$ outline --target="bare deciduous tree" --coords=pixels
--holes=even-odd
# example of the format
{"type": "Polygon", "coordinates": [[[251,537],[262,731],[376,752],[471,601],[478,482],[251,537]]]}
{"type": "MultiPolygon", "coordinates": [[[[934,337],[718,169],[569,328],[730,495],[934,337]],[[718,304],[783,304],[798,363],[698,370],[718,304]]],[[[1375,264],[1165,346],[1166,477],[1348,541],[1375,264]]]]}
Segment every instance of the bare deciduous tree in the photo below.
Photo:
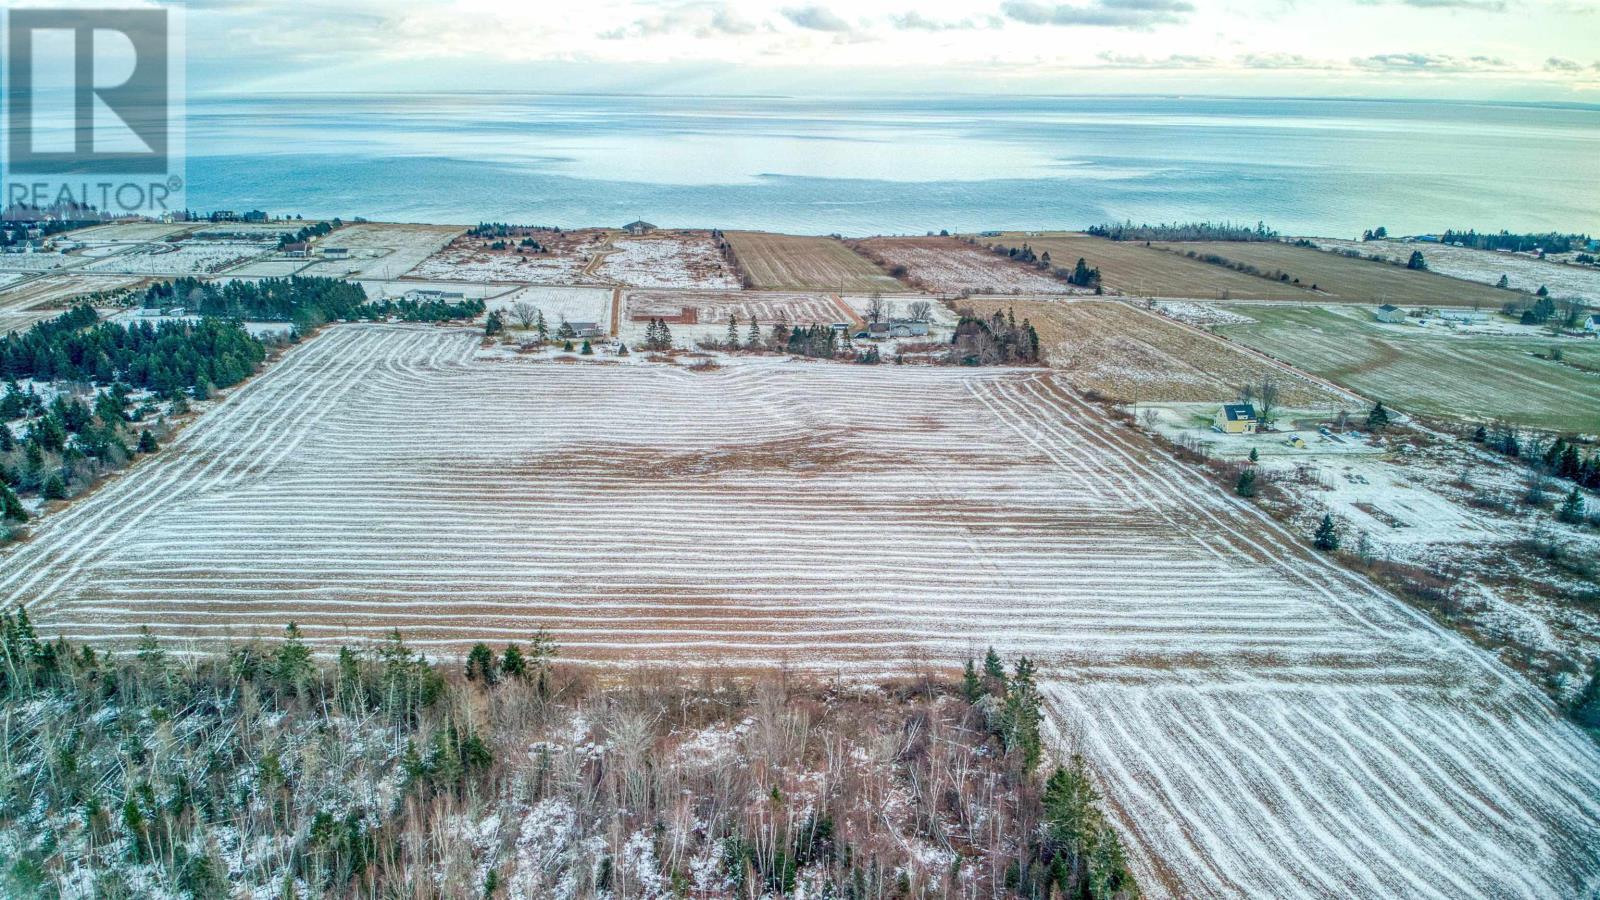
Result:
{"type": "Polygon", "coordinates": [[[527,301],[519,301],[511,307],[510,312],[515,321],[525,330],[531,329],[537,321],[539,314],[539,308],[532,303],[527,301]]]}
{"type": "Polygon", "coordinates": [[[870,295],[867,313],[869,323],[877,323],[883,320],[885,312],[884,302],[881,293],[875,291],[870,295]]]}
{"type": "Polygon", "coordinates": [[[925,300],[920,300],[909,303],[908,310],[910,318],[915,321],[929,321],[932,309],[932,303],[925,300]]]}

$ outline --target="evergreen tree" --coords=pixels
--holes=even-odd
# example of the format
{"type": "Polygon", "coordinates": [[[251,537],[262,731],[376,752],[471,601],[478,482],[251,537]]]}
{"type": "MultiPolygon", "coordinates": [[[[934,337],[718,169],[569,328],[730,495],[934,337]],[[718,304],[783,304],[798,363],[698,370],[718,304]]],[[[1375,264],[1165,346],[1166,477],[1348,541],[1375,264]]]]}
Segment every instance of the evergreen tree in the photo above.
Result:
{"type": "Polygon", "coordinates": [[[1330,514],[1325,514],[1313,536],[1313,545],[1319,550],[1330,552],[1338,549],[1340,545],[1340,538],[1330,514]]]}
{"type": "Polygon", "coordinates": [[[29,515],[17,496],[9,486],[0,481],[0,519],[6,521],[20,523],[28,521],[29,515]]]}
{"type": "Polygon", "coordinates": [[[491,336],[499,334],[504,331],[504,323],[499,311],[493,311],[488,314],[485,321],[484,335],[491,336]]]}
{"type": "Polygon", "coordinates": [[[1597,663],[1584,689],[1576,699],[1571,708],[1572,717],[1581,725],[1588,728],[1600,729],[1600,663],[1597,663]]]}
{"type": "Polygon", "coordinates": [[[1002,727],[1002,739],[1008,752],[1020,752],[1024,772],[1031,772],[1042,758],[1041,709],[1042,704],[1033,678],[1034,666],[1026,656],[1019,658],[1007,687],[1001,715],[1002,727]]]}
{"type": "Polygon", "coordinates": [[[965,664],[963,675],[963,695],[969,703],[974,704],[978,702],[985,693],[973,659],[968,658],[965,664]]]}
{"type": "Polygon", "coordinates": [[[1508,289],[1509,287],[1508,275],[1502,274],[1496,284],[1496,287],[1502,289],[1508,289]]]}
{"type": "Polygon", "coordinates": [[[1421,251],[1413,251],[1410,256],[1407,263],[1406,269],[1422,271],[1427,269],[1427,264],[1421,251]]]}
{"type": "Polygon", "coordinates": [[[148,429],[142,429],[138,441],[137,447],[139,452],[144,453],[152,453],[158,450],[159,446],[153,432],[148,429]]]}
{"type": "Polygon", "coordinates": [[[1572,524],[1579,524],[1583,522],[1586,512],[1586,505],[1578,487],[1574,486],[1565,499],[1556,514],[1557,519],[1562,522],[1572,524]]]}
{"type": "Polygon", "coordinates": [[[304,644],[297,626],[292,620],[286,627],[284,640],[275,653],[272,668],[273,677],[281,690],[290,691],[298,695],[302,693],[313,674],[310,649],[304,644]]]}
{"type": "Polygon", "coordinates": [[[570,323],[563,318],[557,332],[557,338],[569,342],[577,336],[576,331],[570,323]]]}
{"type": "Polygon", "coordinates": [[[728,321],[725,339],[725,348],[730,352],[739,349],[740,344],[738,334],[738,319],[736,313],[730,313],[728,321]]]}
{"type": "Polygon", "coordinates": [[[762,337],[760,327],[757,318],[752,316],[747,334],[745,345],[746,349],[753,350],[758,350],[762,345],[762,337]]]}
{"type": "Polygon", "coordinates": [[[10,427],[0,423],[0,453],[8,453],[13,451],[16,446],[16,441],[10,427]]]}
{"type": "Polygon", "coordinates": [[[52,473],[45,481],[41,490],[42,497],[46,500],[63,500],[67,498],[67,489],[64,481],[59,473],[52,473]]]}
{"type": "Polygon", "coordinates": [[[1259,453],[1257,448],[1252,447],[1248,459],[1250,463],[1255,463],[1259,462],[1259,453]]]}
{"type": "Polygon", "coordinates": [[[489,647],[481,642],[474,645],[467,656],[465,673],[468,680],[479,681],[486,685],[492,685],[496,682],[498,673],[494,656],[489,647]]]}
{"type": "Polygon", "coordinates": [[[1003,662],[994,648],[990,646],[987,650],[984,661],[984,674],[996,686],[1003,688],[1007,680],[1003,662]]]}
{"type": "Polygon", "coordinates": [[[593,355],[593,349],[589,340],[585,339],[582,344],[580,350],[580,355],[593,355]]]}
{"type": "Polygon", "coordinates": [[[1241,471],[1236,484],[1236,492],[1240,497],[1250,498],[1256,496],[1256,471],[1251,468],[1246,468],[1241,471]]]}
{"type": "Polygon", "coordinates": [[[574,346],[570,340],[566,340],[563,344],[562,348],[564,352],[571,352],[574,350],[574,346]]]}
{"type": "Polygon", "coordinates": [[[506,646],[500,662],[500,669],[506,676],[519,679],[526,677],[527,671],[526,662],[520,649],[515,643],[511,643],[506,646]]]}
{"type": "Polygon", "coordinates": [[[535,328],[538,338],[538,342],[542,345],[548,341],[549,334],[548,327],[545,317],[541,309],[537,313],[535,328]]]}
{"type": "Polygon", "coordinates": [[[1372,432],[1383,432],[1389,424],[1389,414],[1379,400],[1369,412],[1366,421],[1366,428],[1372,432]]]}

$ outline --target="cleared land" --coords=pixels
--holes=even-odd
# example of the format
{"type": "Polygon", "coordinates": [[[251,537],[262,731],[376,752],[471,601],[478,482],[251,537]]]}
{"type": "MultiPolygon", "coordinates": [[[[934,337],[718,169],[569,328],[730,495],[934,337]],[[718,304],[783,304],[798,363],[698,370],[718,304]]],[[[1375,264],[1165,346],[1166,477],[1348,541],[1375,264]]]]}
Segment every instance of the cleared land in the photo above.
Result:
{"type": "MultiPolygon", "coordinates": [[[[1257,242],[1186,242],[1155,245],[1155,249],[1178,255],[1189,253],[1216,255],[1269,273],[1282,272],[1306,286],[1317,286],[1318,294],[1297,299],[1377,305],[1388,302],[1407,307],[1478,306],[1492,311],[1519,297],[1515,294],[1480,284],[1426,271],[1415,271],[1396,265],[1279,243],[1257,242]]],[[[1409,248],[1401,262],[1409,258],[1409,248]]]]}
{"type": "Polygon", "coordinates": [[[272,249],[272,244],[263,242],[211,241],[185,240],[177,243],[156,242],[138,244],[126,251],[96,259],[83,267],[83,271],[147,275],[193,276],[214,274],[265,255],[272,249]]]}
{"type": "Polygon", "coordinates": [[[477,638],[521,639],[545,625],[575,658],[802,666],[870,672],[962,656],[987,644],[1036,656],[1059,734],[1091,757],[1142,882],[1152,896],[1397,897],[1587,895],[1600,878],[1600,750],[1513,673],[1369,584],[1321,561],[1272,521],[1081,402],[1051,372],[752,362],[701,375],[663,366],[483,361],[476,330],[354,325],[332,328],[226,399],[132,472],[41,523],[0,569],[0,602],[24,601],[44,633],[131,640],[142,623],[171,642],[208,641],[252,630],[275,635],[292,618],[323,648],[404,628],[414,644],[459,652],[477,638]]]}
{"type": "Polygon", "coordinates": [[[104,291],[112,291],[137,285],[144,279],[136,277],[93,275],[51,275],[38,278],[0,291],[0,333],[28,327],[37,322],[57,315],[76,298],[104,291]]]}
{"type": "Polygon", "coordinates": [[[317,241],[320,247],[347,248],[351,258],[318,261],[303,274],[335,277],[340,276],[368,279],[384,279],[397,278],[407,273],[438,252],[465,229],[458,226],[380,223],[355,223],[338,229],[317,241]]]}
{"type": "Polygon", "coordinates": [[[903,289],[899,282],[879,269],[874,263],[856,253],[839,240],[827,237],[795,236],[761,232],[726,232],[725,238],[733,248],[739,265],[753,288],[783,290],[820,290],[838,292],[896,291],[903,289]]]}
{"type": "MultiPolygon", "coordinates": [[[[1506,253],[1438,244],[1374,241],[1368,242],[1315,238],[1314,242],[1326,251],[1349,251],[1378,256],[1404,264],[1414,249],[1422,251],[1431,271],[1447,276],[1488,285],[1495,285],[1502,276],[1506,277],[1509,288],[1530,293],[1545,285],[1557,297],[1575,296],[1600,304],[1600,268],[1540,260],[1524,254],[1506,253]]],[[[1515,296],[1497,293],[1503,303],[1515,296]]]]}
{"type": "Polygon", "coordinates": [[[1072,293],[1077,289],[1047,274],[988,251],[947,237],[874,238],[858,242],[856,246],[890,271],[903,267],[905,274],[903,280],[913,287],[941,294],[1009,294],[1024,295],[1072,293]]]}
{"type": "Polygon", "coordinates": [[[1484,421],[1503,420],[1531,427],[1600,434],[1600,342],[1512,336],[1463,334],[1375,322],[1366,309],[1341,307],[1283,307],[1252,305],[1228,308],[1255,320],[1255,324],[1222,326],[1217,331],[1240,343],[1264,351],[1293,365],[1408,412],[1484,421]],[[1539,358],[1554,345],[1562,348],[1562,362],[1539,358]]]}
{"type": "Polygon", "coordinates": [[[610,249],[591,273],[611,283],[640,288],[739,289],[742,285],[726,263],[719,249],[708,233],[696,232],[658,233],[645,237],[614,237],[609,244],[610,249]]]}
{"type": "Polygon", "coordinates": [[[624,295],[620,336],[630,343],[642,340],[650,319],[661,318],[669,323],[676,346],[690,346],[701,339],[724,340],[730,315],[738,317],[740,341],[747,339],[747,330],[753,317],[765,332],[781,319],[791,326],[825,324],[840,322],[859,324],[861,320],[851,309],[826,295],[773,292],[744,292],[629,291],[624,295]]]}
{"type": "Polygon", "coordinates": [[[585,269],[606,241],[607,233],[599,230],[586,230],[557,232],[518,228],[514,234],[506,236],[477,236],[463,234],[411,271],[408,277],[478,282],[513,282],[547,284],[583,283],[585,269]],[[517,245],[523,239],[536,240],[545,251],[539,252],[517,245]]]}
{"type": "Polygon", "coordinates": [[[1332,391],[1285,373],[1282,369],[1225,342],[1115,300],[1081,300],[1059,302],[971,302],[976,312],[987,315],[995,308],[1011,309],[1019,320],[1027,318],[1038,331],[1047,361],[1079,388],[1127,402],[1229,402],[1237,397],[1240,384],[1259,384],[1264,376],[1272,375],[1284,390],[1285,402],[1305,405],[1334,404],[1337,399],[1332,391]]]}

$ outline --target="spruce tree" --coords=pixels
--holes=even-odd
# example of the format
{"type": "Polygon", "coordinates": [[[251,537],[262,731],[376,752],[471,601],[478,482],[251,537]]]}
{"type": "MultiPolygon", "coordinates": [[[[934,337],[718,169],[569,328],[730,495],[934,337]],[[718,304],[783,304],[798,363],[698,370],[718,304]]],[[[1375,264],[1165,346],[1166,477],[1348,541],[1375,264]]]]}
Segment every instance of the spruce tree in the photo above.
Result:
{"type": "Polygon", "coordinates": [[[0,519],[7,521],[20,523],[28,521],[29,515],[17,496],[9,486],[0,481],[0,519]]]}
{"type": "Polygon", "coordinates": [[[974,704],[978,702],[985,693],[973,659],[969,658],[965,664],[963,676],[963,695],[969,703],[974,704]]]}
{"type": "Polygon", "coordinates": [[[1557,519],[1562,522],[1572,524],[1579,524],[1585,519],[1586,505],[1578,487],[1574,486],[1565,499],[1556,514],[1557,519]]]}
{"type": "Polygon", "coordinates": [[[1241,472],[1236,483],[1236,492],[1240,497],[1250,498],[1256,495],[1256,474],[1253,468],[1245,468],[1241,472]]]}
{"type": "Polygon", "coordinates": [[[1381,401],[1377,401],[1369,413],[1366,420],[1367,429],[1372,432],[1383,432],[1389,424],[1389,416],[1381,401]]]}
{"type": "Polygon", "coordinates": [[[728,351],[734,351],[739,349],[738,324],[737,313],[730,313],[728,321],[725,339],[725,346],[728,351]]]}
{"type": "Polygon", "coordinates": [[[1313,536],[1313,545],[1319,550],[1330,552],[1338,549],[1340,545],[1340,539],[1335,525],[1330,514],[1325,514],[1313,536]]]}
{"type": "Polygon", "coordinates": [[[515,643],[511,643],[506,646],[500,662],[500,669],[506,676],[520,679],[526,677],[526,661],[519,647],[515,643]]]}
{"type": "Polygon", "coordinates": [[[10,452],[15,449],[16,443],[14,436],[9,426],[0,423],[0,452],[10,452]]]}
{"type": "Polygon", "coordinates": [[[1251,450],[1248,458],[1251,463],[1255,463],[1259,462],[1259,454],[1258,449],[1253,447],[1251,450]]]}
{"type": "Polygon", "coordinates": [[[746,349],[753,350],[759,350],[762,344],[762,336],[758,320],[752,316],[747,334],[745,345],[746,349]]]}
{"type": "Polygon", "coordinates": [[[67,489],[64,481],[59,473],[52,473],[45,481],[41,490],[42,497],[46,500],[64,500],[67,496],[67,489]]]}
{"type": "Polygon", "coordinates": [[[142,453],[150,453],[155,452],[160,448],[153,433],[148,429],[141,430],[137,446],[138,451],[142,453]]]}
{"type": "Polygon", "coordinates": [[[542,310],[538,310],[535,328],[538,337],[538,341],[541,345],[547,342],[549,335],[547,323],[542,310]]]}
{"type": "Polygon", "coordinates": [[[291,621],[286,627],[284,640],[275,653],[272,668],[273,677],[281,690],[291,691],[297,695],[302,694],[313,673],[310,650],[304,643],[297,625],[291,621]]]}
{"type": "Polygon", "coordinates": [[[480,642],[475,644],[470,650],[466,661],[465,674],[468,679],[474,681],[480,681],[487,686],[495,683],[497,674],[494,656],[492,652],[486,644],[480,642]]]}
{"type": "Polygon", "coordinates": [[[1003,688],[1007,680],[1003,662],[994,648],[990,646],[986,653],[983,666],[985,676],[991,680],[995,686],[1003,688]]]}
{"type": "Polygon", "coordinates": [[[588,339],[585,339],[582,344],[580,350],[580,355],[593,355],[593,349],[591,343],[588,339]]]}

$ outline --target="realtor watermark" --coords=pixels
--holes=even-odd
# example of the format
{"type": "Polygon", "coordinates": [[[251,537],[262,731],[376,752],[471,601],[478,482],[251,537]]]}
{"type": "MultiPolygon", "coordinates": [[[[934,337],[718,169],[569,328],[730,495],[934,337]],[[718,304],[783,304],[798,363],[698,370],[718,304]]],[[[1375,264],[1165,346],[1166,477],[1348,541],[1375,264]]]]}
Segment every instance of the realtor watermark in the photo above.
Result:
{"type": "Polygon", "coordinates": [[[185,209],[184,130],[184,50],[181,8],[16,8],[0,12],[0,46],[5,54],[0,79],[0,194],[6,219],[145,215],[155,217],[185,209]]]}

